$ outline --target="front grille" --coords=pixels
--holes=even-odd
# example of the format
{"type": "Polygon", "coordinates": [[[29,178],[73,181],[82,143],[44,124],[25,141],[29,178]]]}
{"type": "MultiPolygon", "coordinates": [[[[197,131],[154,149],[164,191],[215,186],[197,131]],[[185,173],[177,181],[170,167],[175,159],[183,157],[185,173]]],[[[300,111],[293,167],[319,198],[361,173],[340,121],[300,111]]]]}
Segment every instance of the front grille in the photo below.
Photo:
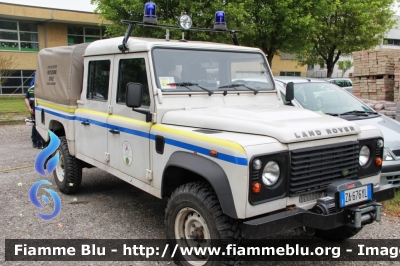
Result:
{"type": "Polygon", "coordinates": [[[327,186],[334,181],[346,179],[356,179],[358,174],[359,152],[359,146],[358,142],[348,142],[346,143],[331,145],[295,150],[291,151],[291,166],[289,192],[289,196],[296,196],[308,193],[326,190],[327,186]]]}

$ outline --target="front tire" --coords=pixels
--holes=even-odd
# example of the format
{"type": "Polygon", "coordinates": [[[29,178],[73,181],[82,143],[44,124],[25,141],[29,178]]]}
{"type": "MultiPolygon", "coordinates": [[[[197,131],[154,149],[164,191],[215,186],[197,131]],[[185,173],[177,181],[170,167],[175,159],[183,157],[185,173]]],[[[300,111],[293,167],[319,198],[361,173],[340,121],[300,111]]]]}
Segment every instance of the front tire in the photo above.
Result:
{"type": "Polygon", "coordinates": [[[59,161],[53,173],[56,183],[60,191],[66,194],[72,194],[78,191],[80,187],[81,183],[82,175],[82,168],[81,161],[70,154],[68,148],[68,144],[66,139],[63,135],[63,137],[59,137],[60,141],[60,145],[57,151],[55,151],[59,153],[59,161]]]}
{"type": "MultiPolygon", "coordinates": [[[[214,191],[210,185],[206,183],[195,182],[182,185],[173,192],[168,202],[166,210],[166,233],[171,252],[177,244],[181,248],[203,247],[217,247],[229,243],[239,244],[240,236],[239,222],[223,214],[222,210],[217,197],[214,191]]],[[[208,255],[190,256],[181,254],[178,248],[173,259],[179,265],[233,265],[240,258],[237,256],[227,256],[216,258],[208,255]]]]}
{"type": "Polygon", "coordinates": [[[359,233],[362,229],[362,227],[360,228],[355,228],[349,227],[344,225],[339,227],[327,230],[323,230],[317,229],[315,234],[316,236],[327,240],[334,241],[343,241],[354,236],[359,233]]]}

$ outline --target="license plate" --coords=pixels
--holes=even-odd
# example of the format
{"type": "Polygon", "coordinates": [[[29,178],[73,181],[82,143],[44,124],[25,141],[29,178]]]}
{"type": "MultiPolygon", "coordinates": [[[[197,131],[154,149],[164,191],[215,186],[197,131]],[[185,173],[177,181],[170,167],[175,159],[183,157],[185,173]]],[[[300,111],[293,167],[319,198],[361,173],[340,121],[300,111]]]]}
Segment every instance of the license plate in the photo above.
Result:
{"type": "Polygon", "coordinates": [[[339,203],[340,207],[343,207],[357,203],[369,200],[373,199],[372,198],[372,186],[373,185],[370,184],[348,190],[340,191],[339,194],[339,203]]]}

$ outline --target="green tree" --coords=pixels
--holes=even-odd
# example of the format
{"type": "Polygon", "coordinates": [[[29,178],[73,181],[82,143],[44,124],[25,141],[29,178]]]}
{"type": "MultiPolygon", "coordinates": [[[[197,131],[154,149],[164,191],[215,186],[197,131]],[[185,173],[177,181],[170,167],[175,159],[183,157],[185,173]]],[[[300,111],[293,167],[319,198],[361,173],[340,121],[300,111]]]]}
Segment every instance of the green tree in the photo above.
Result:
{"type": "Polygon", "coordinates": [[[342,70],[342,76],[340,77],[343,77],[346,72],[352,67],[353,67],[354,64],[353,64],[352,60],[347,59],[347,60],[338,61],[338,69],[341,70],[342,70]]]}
{"type": "Polygon", "coordinates": [[[394,25],[393,16],[394,12],[391,8],[395,0],[370,0],[366,1],[354,0],[337,0],[325,5],[326,7],[325,11],[315,18],[316,22],[314,35],[311,36],[309,49],[295,53],[302,65],[309,64],[317,64],[321,58],[325,63],[327,68],[327,77],[331,77],[335,65],[341,56],[349,55],[351,52],[365,49],[369,49],[381,43],[384,33],[394,25]]]}
{"type": "MultiPolygon", "coordinates": [[[[226,14],[227,25],[229,29],[237,29],[240,24],[249,16],[244,8],[245,4],[252,3],[253,0],[240,0],[226,1],[222,0],[212,1],[197,1],[183,0],[179,1],[173,0],[158,0],[154,2],[157,8],[158,24],[167,24],[178,25],[178,18],[183,14],[188,14],[193,19],[193,27],[208,28],[213,28],[215,11],[224,10],[226,14]]],[[[97,5],[95,12],[99,13],[105,22],[111,23],[107,28],[107,35],[111,37],[123,35],[127,29],[127,25],[120,22],[122,20],[126,20],[143,21],[144,4],[148,1],[134,0],[91,0],[91,3],[97,5]]],[[[185,33],[185,39],[190,40],[201,40],[208,41],[232,43],[229,33],[214,33],[194,31],[189,31],[185,33]]],[[[135,28],[132,34],[134,36],[160,38],[165,38],[165,29],[151,29],[141,26],[135,28]]],[[[181,30],[170,30],[170,39],[181,39],[181,30]]]]}
{"type": "Polygon", "coordinates": [[[315,21],[314,23],[315,16],[319,14],[324,8],[324,1],[319,2],[311,0],[254,0],[254,4],[249,6],[249,12],[252,19],[246,25],[244,33],[245,37],[242,43],[249,46],[254,46],[260,48],[267,56],[269,64],[272,65],[272,61],[273,57],[281,52],[294,53],[304,50],[309,44],[309,36],[314,32],[315,21]]]}

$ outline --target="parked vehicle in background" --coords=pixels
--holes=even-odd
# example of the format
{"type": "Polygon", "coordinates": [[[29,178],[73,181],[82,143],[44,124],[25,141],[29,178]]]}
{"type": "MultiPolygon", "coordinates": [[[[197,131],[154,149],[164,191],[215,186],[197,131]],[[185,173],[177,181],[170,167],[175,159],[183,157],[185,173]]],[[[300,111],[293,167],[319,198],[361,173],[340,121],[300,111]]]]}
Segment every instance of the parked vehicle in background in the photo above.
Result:
{"type": "Polygon", "coordinates": [[[354,122],[359,125],[372,125],[378,128],[382,131],[384,137],[385,145],[380,185],[391,184],[399,188],[400,184],[400,123],[384,115],[378,113],[360,100],[342,89],[327,82],[322,80],[302,78],[300,77],[275,77],[276,83],[284,99],[286,83],[290,82],[294,83],[294,99],[291,105],[308,109],[316,112],[338,117],[354,122]]]}
{"type": "Polygon", "coordinates": [[[330,78],[325,80],[336,85],[342,88],[351,93],[353,93],[353,90],[352,83],[351,79],[345,78],[330,78]]]}

